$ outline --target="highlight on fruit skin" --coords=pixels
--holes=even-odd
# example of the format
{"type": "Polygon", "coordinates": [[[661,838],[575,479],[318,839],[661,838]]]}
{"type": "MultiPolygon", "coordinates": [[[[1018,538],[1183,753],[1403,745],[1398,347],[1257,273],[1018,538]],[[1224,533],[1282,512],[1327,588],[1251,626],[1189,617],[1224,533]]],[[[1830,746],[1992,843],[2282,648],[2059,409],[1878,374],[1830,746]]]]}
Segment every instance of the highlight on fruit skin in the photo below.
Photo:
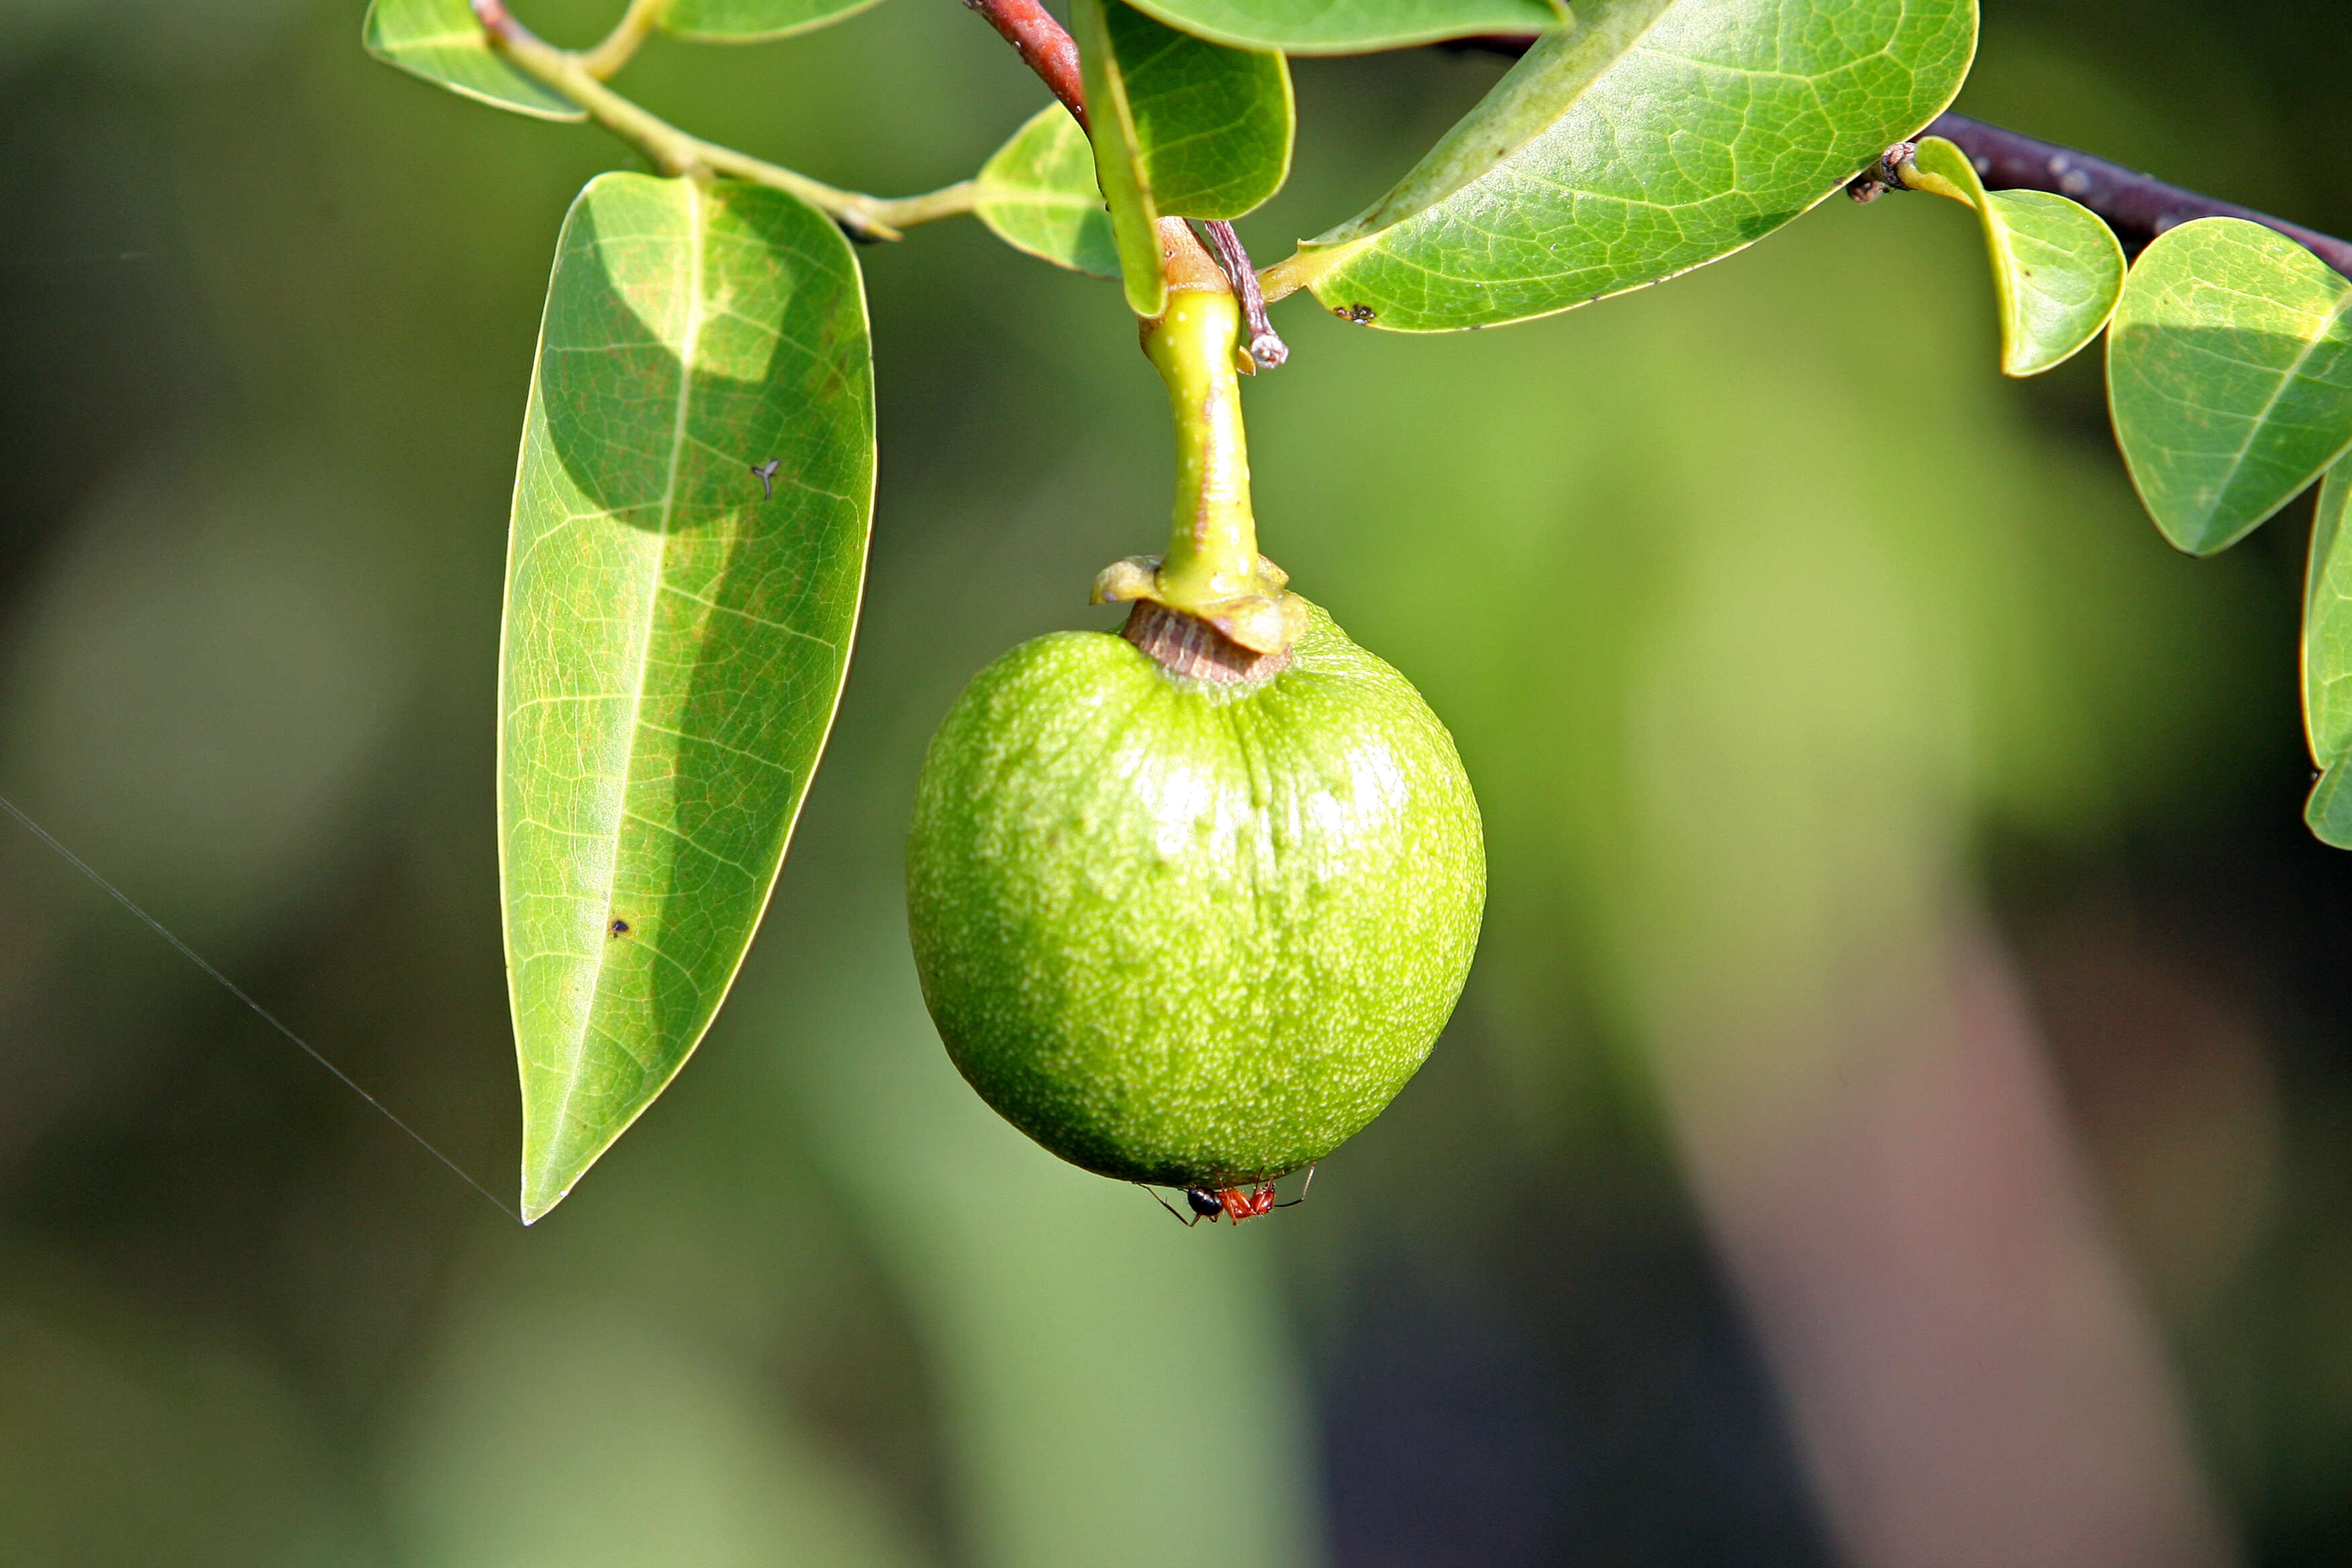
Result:
{"type": "Polygon", "coordinates": [[[910,932],[926,1001],[955,1065],[989,1104],[1052,1152],[1106,1177],[1210,1190],[1267,1180],[1317,1162],[1376,1117],[1419,1068],[1453,1010],[1470,966],[1483,910],[1486,870],[1477,806],[1450,736],[1411,684],[1310,606],[1307,629],[1276,671],[1223,682],[1173,674],[1122,636],[1097,632],[1053,633],[1013,648],[974,677],[932,741],[922,772],[908,859],[910,932]]]}

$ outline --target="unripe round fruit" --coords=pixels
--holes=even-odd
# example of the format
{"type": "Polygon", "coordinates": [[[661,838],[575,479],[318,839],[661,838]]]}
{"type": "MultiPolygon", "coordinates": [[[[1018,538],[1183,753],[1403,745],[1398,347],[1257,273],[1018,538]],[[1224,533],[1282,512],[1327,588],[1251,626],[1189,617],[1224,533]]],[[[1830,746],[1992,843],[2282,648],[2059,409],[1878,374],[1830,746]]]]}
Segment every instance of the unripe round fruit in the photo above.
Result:
{"type": "Polygon", "coordinates": [[[1105,1176],[1211,1189],[1268,1179],[1318,1161],[1377,1116],[1420,1066],[1454,1007],[1469,968],[1483,908],[1485,870],[1478,810],[1449,735],[1410,684],[1315,611],[1286,667],[1270,677],[1223,685],[1173,675],[1120,636],[1091,632],[1055,633],[1013,648],[974,678],[929,745],[908,850],[909,924],[926,1001],[957,1067],[989,1104],[1053,1152],[1105,1176]]]}

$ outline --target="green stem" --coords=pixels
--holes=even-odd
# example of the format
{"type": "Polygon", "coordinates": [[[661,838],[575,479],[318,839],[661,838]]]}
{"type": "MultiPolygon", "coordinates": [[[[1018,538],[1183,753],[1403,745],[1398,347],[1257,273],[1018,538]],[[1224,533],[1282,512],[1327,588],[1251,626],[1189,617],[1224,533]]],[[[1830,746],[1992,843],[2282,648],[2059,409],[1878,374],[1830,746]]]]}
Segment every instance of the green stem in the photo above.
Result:
{"type": "Polygon", "coordinates": [[[1163,315],[1145,324],[1145,351],[1168,386],[1178,446],[1177,488],[1171,545],[1158,573],[1161,601],[1178,608],[1202,607],[1265,591],[1258,559],[1237,370],[1240,310],[1230,293],[1171,290],[1163,315]]]}
{"type": "MultiPolygon", "coordinates": [[[[1142,346],[1168,387],[1178,448],[1178,481],[1170,549],[1162,558],[1129,557],[1097,574],[1092,594],[1096,603],[1147,601],[1179,613],[1179,623],[1200,622],[1250,654],[1281,657],[1304,632],[1308,614],[1304,601],[1285,591],[1286,574],[1258,555],[1238,380],[1243,368],[1255,369],[1240,347],[1244,311],[1224,275],[1182,218],[1162,218],[1157,229],[1167,297],[1160,313],[1140,321],[1142,346]]],[[[1137,644],[1168,668],[1176,668],[1157,634],[1146,634],[1137,644]]]]}
{"type": "Polygon", "coordinates": [[[583,69],[598,79],[608,79],[624,67],[658,24],[676,0],[632,0],[625,14],[603,41],[577,57],[583,69]]]}
{"type": "Polygon", "coordinates": [[[700,174],[725,175],[785,191],[828,215],[858,239],[898,240],[902,227],[971,211],[977,189],[970,180],[919,195],[893,199],[841,190],[788,169],[686,133],[606,86],[589,68],[586,57],[549,45],[515,21],[499,0],[473,0],[490,45],[523,72],[564,95],[601,126],[639,149],[662,173],[675,176],[700,174]]]}

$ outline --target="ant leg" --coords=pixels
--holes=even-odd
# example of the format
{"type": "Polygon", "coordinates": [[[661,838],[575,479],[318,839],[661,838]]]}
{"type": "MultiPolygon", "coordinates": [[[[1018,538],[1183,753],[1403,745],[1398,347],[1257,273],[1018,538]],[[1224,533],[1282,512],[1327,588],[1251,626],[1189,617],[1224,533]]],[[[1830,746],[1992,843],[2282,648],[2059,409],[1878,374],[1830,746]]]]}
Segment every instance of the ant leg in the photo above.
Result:
{"type": "Polygon", "coordinates": [[[1315,1163],[1310,1163],[1307,1168],[1308,1173],[1297,1197],[1273,1205],[1277,1208],[1299,1205],[1305,1202],[1309,1192],[1317,1167],[1315,1163]]]}
{"type": "Polygon", "coordinates": [[[1188,1217],[1175,1210],[1156,1190],[1141,1183],[1135,1183],[1140,1189],[1145,1191],[1184,1226],[1189,1229],[1198,1223],[1199,1216],[1188,1217]]]}

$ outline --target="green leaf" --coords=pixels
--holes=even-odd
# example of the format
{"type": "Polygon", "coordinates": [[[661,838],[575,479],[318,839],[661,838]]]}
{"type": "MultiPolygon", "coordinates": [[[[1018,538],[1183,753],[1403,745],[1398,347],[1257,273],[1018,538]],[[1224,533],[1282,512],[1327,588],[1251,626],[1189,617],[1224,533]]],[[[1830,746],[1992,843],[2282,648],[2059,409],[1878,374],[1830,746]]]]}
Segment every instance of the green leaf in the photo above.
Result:
{"type": "Polygon", "coordinates": [[[1121,74],[1112,51],[1105,6],[1118,0],[1071,0],[1072,31],[1080,49],[1083,82],[1088,109],[1098,188],[1104,194],[1129,308],[1139,317],[1157,317],[1165,307],[1166,292],[1156,228],[1158,219],[1121,74]]]}
{"type": "Polygon", "coordinates": [[[2063,195],[2035,191],[1987,192],[1966,153],[1948,140],[1930,136],[1918,142],[1906,183],[1969,205],[1979,214],[1991,262],[2001,327],[2003,374],[2022,378],[2044,373],[2076,354],[2104,330],[2123,292],[2126,258],[2116,235],[2099,216],[2063,195]]]}
{"type": "Polygon", "coordinates": [[[2109,404],[2119,443],[2141,498],[2168,540],[2189,554],[2210,554],[2234,543],[2307,487],[2352,447],[2352,284],[2293,241],[2261,225],[2216,217],[2186,223],[2158,237],[2133,266],[2109,335],[2109,404]]]}
{"type": "Polygon", "coordinates": [[[1568,18],[1569,5],[1546,0],[1142,0],[1139,7],[1173,27],[1197,37],[1244,48],[1276,49],[1294,54],[1339,54],[1389,49],[1475,35],[1536,33],[1556,26],[1568,18]]]}
{"type": "Polygon", "coordinates": [[[818,28],[869,8],[880,0],[676,0],[661,17],[660,27],[665,33],[697,41],[742,43],[778,39],[818,28]]]}
{"type": "Polygon", "coordinates": [[[1094,153],[1086,134],[1058,102],[1040,110],[987,161],[976,177],[975,215],[1001,238],[1016,248],[1072,269],[1111,279],[1119,276],[1119,263],[1108,209],[1097,181],[1094,153]]]}
{"type": "Polygon", "coordinates": [[[1752,244],[1824,198],[1948,105],[1966,73],[1977,34],[1971,0],[1580,0],[1572,24],[1545,36],[1400,184],[1356,218],[1311,241],[1267,274],[1269,294],[1306,285],[1336,314],[1392,330],[1434,331],[1505,323],[1553,313],[1687,271],[1752,244]]]}
{"type": "Polygon", "coordinates": [[[1118,0],[1108,0],[1104,8],[1111,53],[1124,89],[1121,98],[1156,208],[1161,215],[1209,220],[1239,218],[1280,190],[1289,172],[1295,129],[1293,89],[1286,59],[1278,53],[1225,47],[1171,29],[1118,0]]]}
{"type": "Polygon", "coordinates": [[[2352,458],[2331,468],[2321,489],[2310,539],[2303,634],[2303,691],[2307,736],[2313,758],[2324,766],[2352,752],[2352,537],[2344,527],[2352,506],[2352,458]]]}
{"type": "Polygon", "coordinates": [[[2326,770],[2306,804],[2306,822],[2315,836],[2335,847],[2352,849],[2352,534],[2346,531],[2347,512],[2352,510],[2352,458],[2332,466],[2321,488],[2310,541],[2303,632],[2303,693],[2307,739],[2314,760],[2326,770]]]}
{"type": "Polygon", "coordinates": [[[1156,222],[1161,216],[1230,220],[1255,208],[1279,189],[1287,174],[1296,121],[1287,64],[1279,54],[1224,47],[1168,28],[1118,0],[1075,0],[1072,23],[1080,49],[1100,190],[1107,199],[1130,307],[1139,315],[1157,316],[1165,301],[1156,222]]]}
{"type": "Polygon", "coordinates": [[[2347,758],[2338,757],[2330,764],[2311,793],[2306,805],[2305,820],[2315,836],[2335,848],[2352,849],[2352,766],[2347,766],[2347,758]]]}
{"type": "Polygon", "coordinates": [[[583,112],[556,92],[517,70],[491,48],[467,0],[372,0],[362,27],[365,51],[380,60],[468,98],[542,119],[574,121],[585,119],[583,112]]]}
{"type": "Polygon", "coordinates": [[[548,300],[517,482],[501,666],[500,829],[508,960],[524,1102],[524,1217],[542,1215],[667,1085],[712,1020],[757,927],[837,702],[859,605],[876,455],[867,321],[857,268],[838,227],[796,198],[765,187],[609,173],[588,184],[566,218],[548,300]],[[753,468],[774,461],[772,498],[753,468]]]}

